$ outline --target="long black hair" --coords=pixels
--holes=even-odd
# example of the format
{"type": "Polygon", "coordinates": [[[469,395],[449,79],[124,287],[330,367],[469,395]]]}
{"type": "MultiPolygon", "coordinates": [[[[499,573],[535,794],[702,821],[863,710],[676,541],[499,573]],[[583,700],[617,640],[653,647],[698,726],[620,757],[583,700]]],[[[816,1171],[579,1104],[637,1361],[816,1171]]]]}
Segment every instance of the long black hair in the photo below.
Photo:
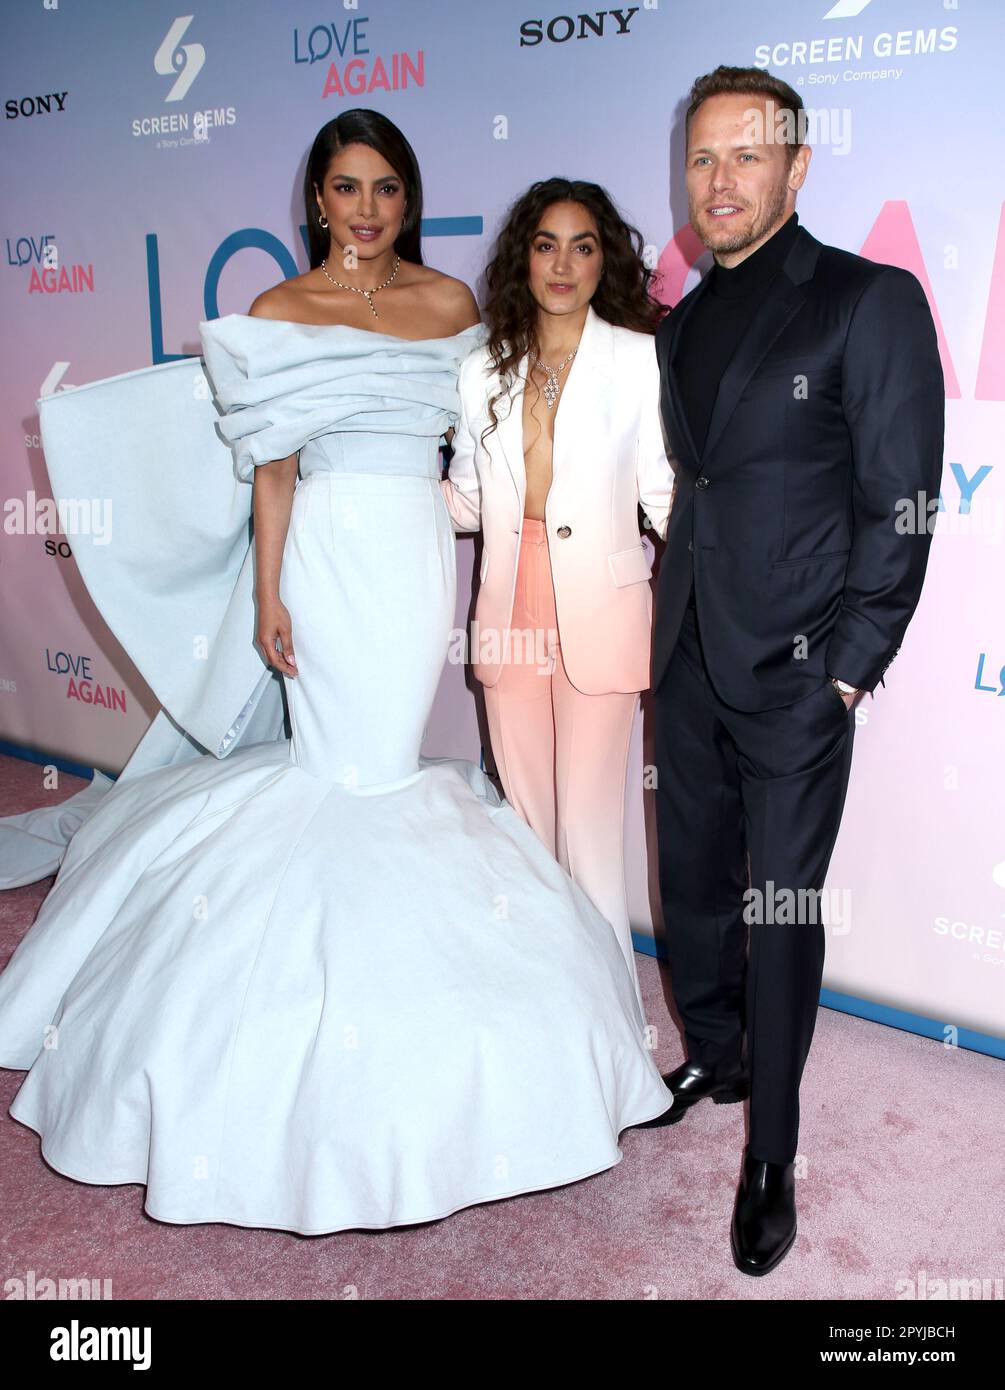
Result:
{"type": "Polygon", "coordinates": [[[333,158],[348,145],[356,143],[367,145],[381,155],[395,171],[404,184],[405,214],[394,248],[396,253],[407,261],[422,264],[421,239],[422,197],[421,176],[414,151],[399,128],[380,112],[365,108],[353,108],[332,119],[317,132],[307,162],[304,181],[304,196],[310,265],[312,269],[320,265],[330,250],[329,232],[321,227],[316,192],[323,190],[325,178],[333,158]]]}

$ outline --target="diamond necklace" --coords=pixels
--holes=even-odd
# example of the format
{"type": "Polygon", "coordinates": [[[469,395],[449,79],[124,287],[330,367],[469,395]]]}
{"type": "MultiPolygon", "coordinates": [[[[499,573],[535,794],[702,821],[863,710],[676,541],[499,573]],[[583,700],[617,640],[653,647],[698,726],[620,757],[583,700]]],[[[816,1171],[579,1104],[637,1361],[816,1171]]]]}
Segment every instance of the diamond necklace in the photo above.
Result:
{"type": "Polygon", "coordinates": [[[325,261],[321,263],[320,267],[329,280],[337,287],[363,295],[367,301],[375,318],[379,317],[372,300],[371,296],[389,285],[394,279],[400,266],[400,258],[396,254],[394,268],[390,276],[381,284],[370,289],[363,289],[340,282],[331,275],[326,268],[325,261]]]}
{"type": "Polygon", "coordinates": [[[548,410],[552,409],[560,391],[559,375],[573,359],[578,349],[578,344],[559,365],[555,367],[550,366],[532,354],[532,362],[534,366],[541,367],[547,374],[543,392],[548,410]]]}

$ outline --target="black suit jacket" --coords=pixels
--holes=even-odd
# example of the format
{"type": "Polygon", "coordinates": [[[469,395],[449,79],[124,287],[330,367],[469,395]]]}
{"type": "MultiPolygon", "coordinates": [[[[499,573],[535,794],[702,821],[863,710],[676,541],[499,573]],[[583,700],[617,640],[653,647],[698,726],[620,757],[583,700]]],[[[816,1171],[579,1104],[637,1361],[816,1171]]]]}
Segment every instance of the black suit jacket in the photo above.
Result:
{"type": "Polygon", "coordinates": [[[749,712],[783,706],[809,694],[829,675],[872,691],[895,656],[920,597],[931,541],[926,504],[940,489],[944,438],[944,383],[932,315],[916,276],[820,243],[801,226],[779,274],[773,281],[721,379],[704,449],[699,457],[684,416],[674,367],[681,327],[708,287],[706,277],[662,321],[656,336],[664,429],[676,461],[677,489],[657,584],[653,650],[653,688],[659,687],[675,646],[693,574],[703,650],[715,691],[729,706],[749,712]]]}

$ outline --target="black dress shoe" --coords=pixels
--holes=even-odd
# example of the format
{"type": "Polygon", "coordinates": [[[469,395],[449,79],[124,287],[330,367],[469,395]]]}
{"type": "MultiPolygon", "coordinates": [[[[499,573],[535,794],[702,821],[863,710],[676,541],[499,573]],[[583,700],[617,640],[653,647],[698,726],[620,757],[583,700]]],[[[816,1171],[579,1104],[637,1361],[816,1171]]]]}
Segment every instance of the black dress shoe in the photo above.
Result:
{"type": "Polygon", "coordinates": [[[796,1216],[794,1174],[794,1163],[781,1164],[753,1158],[745,1148],[743,1171],[737,1190],[730,1235],[734,1263],[742,1272],[756,1276],[764,1275],[776,1267],[791,1247],[796,1235],[796,1216]]]}
{"type": "Polygon", "coordinates": [[[673,1104],[669,1110],[637,1127],[655,1127],[677,1123],[696,1102],[709,1096],[717,1104],[735,1103],[746,1099],[749,1093],[749,1079],[743,1069],[734,1065],[726,1071],[687,1060],[671,1073],[664,1075],[663,1080],[673,1094],[673,1104]]]}

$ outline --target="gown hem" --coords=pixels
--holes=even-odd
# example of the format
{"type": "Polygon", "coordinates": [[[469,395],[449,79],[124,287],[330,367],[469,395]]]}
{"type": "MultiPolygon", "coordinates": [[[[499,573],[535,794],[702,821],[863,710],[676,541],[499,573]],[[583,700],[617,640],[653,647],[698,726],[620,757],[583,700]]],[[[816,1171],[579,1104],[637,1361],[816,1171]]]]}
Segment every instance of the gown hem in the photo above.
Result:
{"type": "MultiPolygon", "coordinates": [[[[304,1236],[318,1236],[354,1230],[387,1230],[439,1221],[466,1209],[523,1195],[553,1190],[584,1180],[621,1164],[625,1156],[619,1145],[620,1134],[664,1113],[670,1106],[664,1105],[654,1111],[630,1121],[621,1128],[615,1141],[616,1156],[570,1176],[557,1177],[530,1187],[518,1186],[507,1191],[466,1198],[437,1213],[407,1217],[385,1222],[347,1222],[341,1225],[310,1228],[270,1221],[258,1221],[216,1214],[196,1217],[161,1216],[144,1200],[143,1211],[156,1221],[176,1225],[200,1225],[225,1224],[247,1229],[280,1230],[304,1236]]],[[[148,1185],[148,1176],[107,1180],[82,1177],[54,1160],[46,1151],[44,1136],[33,1124],[14,1115],[12,1107],[8,1112],[14,1120],[39,1136],[41,1156],[51,1168],[74,1181],[96,1186],[148,1185]]]]}

